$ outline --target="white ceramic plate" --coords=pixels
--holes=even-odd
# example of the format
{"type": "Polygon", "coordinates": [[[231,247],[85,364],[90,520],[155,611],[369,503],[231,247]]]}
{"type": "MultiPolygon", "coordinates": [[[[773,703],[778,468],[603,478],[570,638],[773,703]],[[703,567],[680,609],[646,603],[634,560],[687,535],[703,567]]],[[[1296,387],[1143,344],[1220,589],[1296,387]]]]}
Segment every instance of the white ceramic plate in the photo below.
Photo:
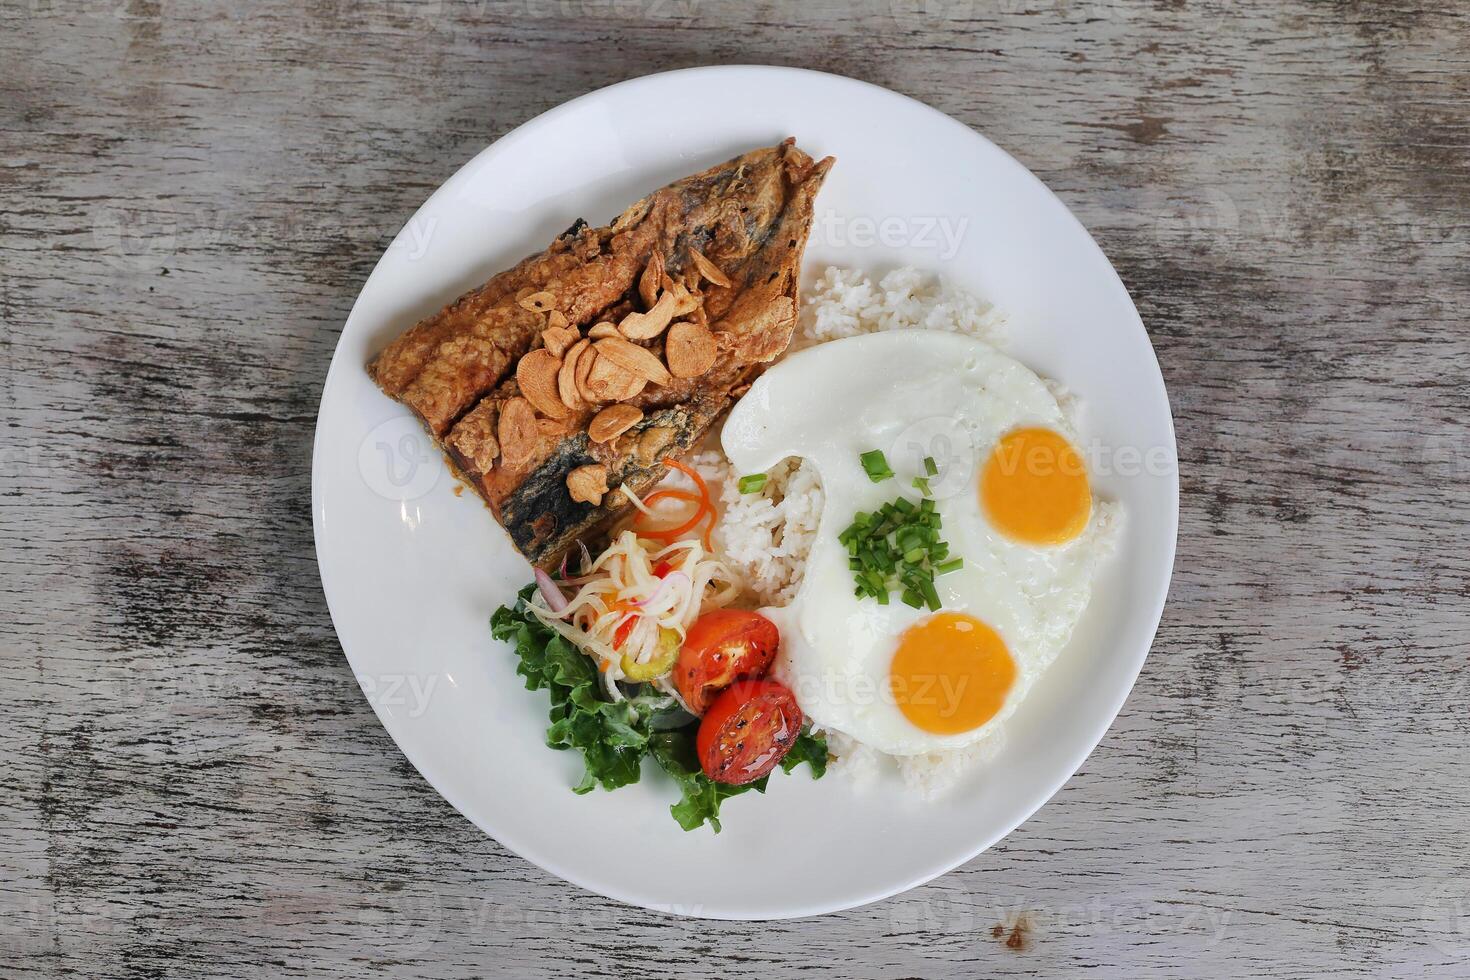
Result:
{"type": "Polygon", "coordinates": [[[790,68],[730,67],[673,72],[622,83],[569,102],[516,129],[470,161],[427,201],[389,248],[360,293],[340,339],[322,395],[313,463],[313,515],[323,585],[341,644],[376,712],[406,756],[448,801],[504,846],[570,882],[627,902],[680,914],[724,918],[772,918],[816,914],[869,903],[924,882],[976,856],[1031,815],[1077,770],[1119,711],[1145,659],[1165,601],[1177,528],[1175,445],[1167,396],[1148,337],[1121,282],[1085,230],[1041,183],[1008,155],[958,122],[905,96],[849,79],[790,68]],[[724,833],[682,832],[667,812],[678,793],[651,762],[640,785],[578,797],[569,790],[581,774],[580,756],[544,746],[546,693],[524,691],[509,650],[491,638],[486,621],[531,575],[478,498],[453,493],[455,481],[407,411],[377,391],[362,369],[370,357],[415,320],[548,242],[580,216],[599,224],[661,184],[789,135],[813,155],[838,157],[818,203],[806,274],[832,263],[880,270],[903,263],[938,270],[1008,311],[1012,338],[1007,350],[1043,375],[1059,379],[1084,400],[1083,438],[1114,452],[1115,472],[1095,474],[1100,494],[1120,499],[1129,512],[1124,537],[1072,642],[1010,721],[1005,749],[941,803],[924,805],[906,796],[896,774],[863,791],[841,779],[775,774],[765,797],[749,793],[724,805],[724,833]]]}

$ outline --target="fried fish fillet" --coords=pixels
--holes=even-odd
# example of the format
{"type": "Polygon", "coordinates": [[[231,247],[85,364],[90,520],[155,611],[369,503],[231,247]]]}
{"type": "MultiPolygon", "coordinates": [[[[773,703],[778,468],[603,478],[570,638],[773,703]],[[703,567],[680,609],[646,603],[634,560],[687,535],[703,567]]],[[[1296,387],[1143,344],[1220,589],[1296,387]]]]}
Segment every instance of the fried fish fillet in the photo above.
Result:
{"type": "MultiPolygon", "coordinates": [[[[796,321],[799,271],[813,213],[813,202],[833,159],[813,160],[790,140],[749,153],[669,185],[631,206],[606,227],[592,228],[579,221],[543,252],[529,257],[405,332],[367,368],[381,388],[417,413],[447,452],[465,480],[481,494],[527,560],[549,567],[578,539],[589,540],[633,506],[616,488],[624,486],[640,495],[664,477],[664,459],[689,452],[764,366],[786,350],[796,321]],[[508,404],[524,415],[528,403],[514,374],[520,358],[542,345],[551,309],[579,339],[597,324],[603,331],[650,306],[650,272],[657,284],[695,296],[699,307],[688,317],[711,330],[719,350],[712,366],[695,378],[665,378],[620,401],[643,412],[641,419],[610,442],[592,442],[587,424],[602,404],[572,404],[559,418],[540,413],[512,456],[502,444],[508,404]],[[601,466],[610,491],[594,502],[574,499],[567,482],[574,470],[601,466]]],[[[662,363],[666,335],[636,341],[662,363]]]]}

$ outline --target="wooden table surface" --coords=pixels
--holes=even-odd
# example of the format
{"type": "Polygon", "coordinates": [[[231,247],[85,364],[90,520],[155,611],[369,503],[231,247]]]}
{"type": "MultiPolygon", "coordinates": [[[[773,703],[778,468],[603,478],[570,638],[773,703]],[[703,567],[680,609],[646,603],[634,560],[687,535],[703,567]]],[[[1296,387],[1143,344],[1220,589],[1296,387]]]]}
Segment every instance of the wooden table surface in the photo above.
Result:
{"type": "Polygon", "coordinates": [[[419,3],[7,0],[0,10],[0,778],[0,974],[10,977],[383,976],[1057,976],[1470,976],[1470,509],[1470,335],[1470,5],[1460,2],[904,0],[744,4],[699,0],[419,3]],[[309,460],[320,385],[348,308],[389,239],[429,193],[480,148],[538,112],[607,83],[664,69],[738,61],[799,65],[854,75],[927,101],[986,134],[1038,174],[1086,223],[1125,280],[1151,333],[1173,399],[1182,465],[1182,522],[1173,589],[1153,653],[1121,717],[1077,777],[1004,843],[929,885],[873,906],[807,921],[720,925],[644,913],[568,887],[487,839],[436,795],[394,748],[354,682],[331,627],[312,551],[309,460]]]}

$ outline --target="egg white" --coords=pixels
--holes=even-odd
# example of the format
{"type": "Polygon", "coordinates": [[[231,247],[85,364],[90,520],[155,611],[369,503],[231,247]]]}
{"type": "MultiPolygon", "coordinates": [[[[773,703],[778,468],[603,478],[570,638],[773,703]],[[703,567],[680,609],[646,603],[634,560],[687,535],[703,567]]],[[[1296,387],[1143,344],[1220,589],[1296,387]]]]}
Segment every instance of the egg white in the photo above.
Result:
{"type": "Polygon", "coordinates": [[[805,457],[817,470],[824,492],[824,507],[801,586],[788,607],[762,610],[782,629],[782,649],[773,672],[792,689],[810,721],[890,755],[905,756],[957,749],[987,737],[1003,724],[1065,644],[1088,602],[1093,570],[1109,546],[1112,510],[1095,500],[1089,524],[1079,537],[1059,547],[1037,547],[1010,541],[991,527],[980,507],[977,472],[1001,436],[1024,425],[1050,427],[1078,443],[1069,421],[1048,386],[1026,367],[982,341],[950,333],[906,329],[833,341],[789,356],[766,372],[732,411],[722,432],[722,449],[738,473],[761,473],[788,456],[805,457]],[[887,605],[856,597],[846,549],[837,538],[856,512],[873,510],[900,493],[916,500],[912,479],[923,474],[923,457],[933,456],[942,470],[931,482],[951,554],[963,558],[964,568],[936,578],[943,610],[971,614],[999,632],[1017,666],[1016,678],[999,713],[974,730],[947,736],[926,732],[905,718],[888,691],[889,666],[903,630],[933,615],[894,599],[887,605]],[[858,457],[872,449],[883,449],[897,478],[873,484],[858,457]]]}

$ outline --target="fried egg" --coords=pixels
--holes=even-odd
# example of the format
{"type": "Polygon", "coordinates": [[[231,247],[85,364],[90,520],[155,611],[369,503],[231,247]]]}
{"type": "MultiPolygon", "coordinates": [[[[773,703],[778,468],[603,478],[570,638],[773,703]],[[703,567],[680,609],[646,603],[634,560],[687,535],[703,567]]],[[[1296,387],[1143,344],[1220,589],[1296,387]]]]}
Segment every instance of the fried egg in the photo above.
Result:
{"type": "Polygon", "coordinates": [[[894,756],[908,756],[961,748],[982,739],[1002,725],[1065,645],[1088,602],[1094,568],[1109,548],[1114,509],[1096,500],[1072,425],[1047,384],[1025,366],[982,341],[950,333],[906,329],[837,340],[793,354],[767,371],[733,409],[721,434],[723,450],[738,473],[761,473],[788,457],[802,457],[817,469],[823,489],[824,507],[800,587],[789,606],[761,610],[781,627],[782,649],[773,671],[794,693],[811,722],[894,756]],[[926,476],[942,522],[941,536],[964,566],[934,579],[941,609],[911,608],[894,595],[887,605],[857,595],[848,552],[838,537],[858,512],[871,512],[899,495],[918,501],[914,478],[926,476]],[[863,453],[881,448],[895,476],[875,483],[859,461],[863,453]],[[939,472],[928,476],[927,458],[939,472]]]}

